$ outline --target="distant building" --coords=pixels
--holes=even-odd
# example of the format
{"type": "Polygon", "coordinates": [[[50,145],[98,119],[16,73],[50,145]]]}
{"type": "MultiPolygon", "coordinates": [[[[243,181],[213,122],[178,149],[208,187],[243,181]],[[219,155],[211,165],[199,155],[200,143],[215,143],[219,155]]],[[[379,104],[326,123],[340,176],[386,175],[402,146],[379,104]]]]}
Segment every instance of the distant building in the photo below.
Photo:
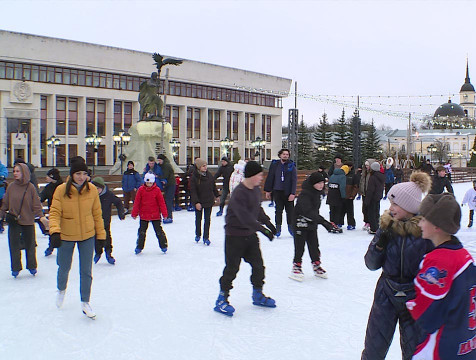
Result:
{"type": "MultiPolygon", "coordinates": [[[[83,156],[89,164],[113,165],[120,153],[113,140],[113,135],[122,129],[126,130],[139,120],[138,92],[140,83],[150,78],[150,74],[155,70],[152,54],[107,46],[0,30],[0,160],[10,166],[15,158],[21,157],[39,167],[52,166],[67,166],[70,158],[77,155],[83,156]],[[86,145],[85,137],[93,133],[100,135],[103,139],[96,153],[91,145],[86,145]],[[45,142],[53,135],[61,140],[54,160],[53,151],[45,142]]],[[[282,111],[282,95],[288,93],[292,81],[288,79],[222,66],[188,60],[184,60],[181,66],[169,67],[169,89],[167,95],[166,118],[172,125],[174,138],[181,142],[176,162],[181,165],[191,162],[196,157],[202,157],[212,164],[217,164],[222,156],[221,140],[227,137],[234,141],[234,147],[243,158],[254,154],[256,150],[251,143],[258,136],[267,141],[262,153],[263,159],[271,159],[281,147],[282,111]]]]}

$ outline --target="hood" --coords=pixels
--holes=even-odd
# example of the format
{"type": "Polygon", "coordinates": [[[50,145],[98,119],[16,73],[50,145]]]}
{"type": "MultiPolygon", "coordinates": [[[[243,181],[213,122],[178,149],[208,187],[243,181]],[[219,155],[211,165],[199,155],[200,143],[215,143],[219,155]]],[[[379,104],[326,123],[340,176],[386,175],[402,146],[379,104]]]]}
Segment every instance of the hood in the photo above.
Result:
{"type": "Polygon", "coordinates": [[[343,170],[340,168],[336,169],[335,169],[333,173],[333,175],[344,175],[345,177],[345,173],[344,170],[343,170]]]}
{"type": "Polygon", "coordinates": [[[29,183],[31,178],[30,171],[27,165],[23,163],[18,163],[14,166],[18,166],[21,170],[22,174],[22,179],[18,181],[16,179],[15,182],[20,185],[25,185],[29,183]]]}
{"type": "Polygon", "coordinates": [[[386,210],[380,218],[380,228],[385,229],[390,229],[396,234],[400,236],[412,235],[416,237],[420,237],[422,233],[421,234],[421,229],[418,225],[419,221],[421,220],[422,216],[415,216],[406,221],[397,220],[390,215],[390,211],[386,210]]]}
{"type": "Polygon", "coordinates": [[[312,191],[316,191],[314,192],[318,193],[322,192],[314,188],[310,181],[309,177],[308,179],[304,180],[302,184],[302,188],[303,190],[312,191]]]}

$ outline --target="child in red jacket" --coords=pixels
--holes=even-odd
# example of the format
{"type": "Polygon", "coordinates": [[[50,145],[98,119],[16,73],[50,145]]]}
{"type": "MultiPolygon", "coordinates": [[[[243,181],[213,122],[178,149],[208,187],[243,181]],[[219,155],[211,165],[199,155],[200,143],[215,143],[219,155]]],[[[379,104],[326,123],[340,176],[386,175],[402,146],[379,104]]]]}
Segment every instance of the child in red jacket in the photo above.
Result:
{"type": "Polygon", "coordinates": [[[147,173],[144,178],[145,183],[138,190],[134,203],[132,213],[132,218],[136,219],[138,215],[140,218],[140,226],[138,232],[137,246],[134,253],[138,254],[142,252],[145,242],[147,229],[150,221],[152,222],[161,249],[163,253],[166,253],[168,245],[166,235],[161,226],[161,214],[163,218],[167,218],[168,214],[164,199],[161,190],[157,186],[155,182],[155,175],[151,173],[147,173]]]}

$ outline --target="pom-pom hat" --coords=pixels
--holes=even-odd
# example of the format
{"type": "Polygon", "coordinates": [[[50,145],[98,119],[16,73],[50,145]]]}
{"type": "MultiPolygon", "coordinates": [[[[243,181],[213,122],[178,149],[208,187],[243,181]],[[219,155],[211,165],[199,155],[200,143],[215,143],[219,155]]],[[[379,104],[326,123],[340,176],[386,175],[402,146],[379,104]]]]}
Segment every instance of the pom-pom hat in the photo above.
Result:
{"type": "Polygon", "coordinates": [[[431,179],[428,174],[421,172],[414,172],[411,176],[409,182],[400,183],[392,186],[387,195],[389,200],[408,212],[416,215],[419,211],[423,193],[428,191],[431,186],[431,179]]]}
{"type": "Polygon", "coordinates": [[[155,181],[155,175],[151,173],[147,173],[146,175],[145,173],[144,180],[146,182],[150,182],[154,183],[155,181]]]}

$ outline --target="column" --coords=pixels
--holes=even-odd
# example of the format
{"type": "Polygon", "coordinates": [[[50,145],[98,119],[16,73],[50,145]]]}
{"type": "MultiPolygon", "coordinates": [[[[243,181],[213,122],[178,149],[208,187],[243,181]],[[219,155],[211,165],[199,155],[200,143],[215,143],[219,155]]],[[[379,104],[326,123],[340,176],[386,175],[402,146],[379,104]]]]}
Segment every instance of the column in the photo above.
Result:
{"type": "Polygon", "coordinates": [[[105,137],[102,142],[105,146],[106,151],[106,155],[105,164],[108,165],[113,165],[116,160],[114,156],[114,143],[113,139],[114,127],[114,99],[106,99],[106,124],[105,137]]]}
{"type": "Polygon", "coordinates": [[[86,144],[85,140],[86,134],[86,97],[78,97],[78,137],[77,141],[78,149],[77,147],[78,152],[78,156],[80,156],[86,159],[86,144]]]}
{"type": "Polygon", "coordinates": [[[208,114],[208,108],[204,108],[202,109],[201,110],[201,129],[200,150],[200,157],[205,160],[208,161],[208,114]]]}
{"type": "Polygon", "coordinates": [[[241,111],[239,112],[238,113],[238,136],[237,147],[241,158],[244,160],[245,156],[245,112],[241,111]]]}
{"type": "Polygon", "coordinates": [[[185,106],[179,106],[179,140],[181,145],[178,151],[179,155],[179,160],[177,165],[182,164],[186,164],[187,137],[187,107],[185,106]]]}

